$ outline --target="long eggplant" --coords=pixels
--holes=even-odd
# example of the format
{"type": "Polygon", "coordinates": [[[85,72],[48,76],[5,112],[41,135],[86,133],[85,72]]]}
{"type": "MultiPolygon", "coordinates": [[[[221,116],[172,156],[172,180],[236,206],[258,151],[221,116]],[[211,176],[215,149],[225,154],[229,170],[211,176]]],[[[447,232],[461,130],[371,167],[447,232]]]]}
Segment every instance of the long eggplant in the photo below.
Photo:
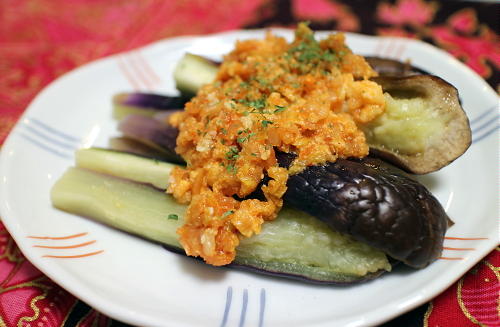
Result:
{"type": "MultiPolygon", "coordinates": [[[[84,149],[77,152],[76,168],[71,168],[57,181],[51,192],[52,203],[56,208],[91,218],[108,225],[144,238],[165,244],[167,248],[176,252],[183,253],[175,230],[182,225],[185,206],[177,203],[173,198],[162,190],[165,184],[158,184],[158,180],[169,181],[161,176],[167,176],[174,165],[125,153],[100,149],[84,149]]],[[[289,208],[284,208],[275,220],[264,225],[261,234],[242,240],[237,249],[237,256],[232,266],[262,273],[311,282],[331,284],[361,282],[378,276],[385,271],[391,271],[391,265],[383,252],[355,240],[351,237],[332,230],[322,222],[302,212],[289,208]]]]}
{"type": "MultiPolygon", "coordinates": [[[[407,177],[404,173],[376,159],[368,158],[360,160],[346,160],[340,159],[336,162],[321,166],[312,166],[300,173],[289,177],[287,184],[287,190],[284,196],[285,203],[320,219],[334,230],[350,235],[355,239],[381,250],[393,258],[399,260],[412,267],[423,268],[440,256],[444,235],[447,229],[448,217],[437,199],[421,184],[407,177]]],[[[99,149],[84,149],[76,152],[76,166],[144,183],[150,183],[158,187],[155,183],[161,181],[160,187],[165,189],[170,171],[165,168],[168,164],[131,155],[99,149]],[[129,166],[123,167],[122,161],[130,162],[129,166]],[[144,179],[139,178],[142,174],[144,179]]],[[[287,167],[293,159],[289,154],[278,153],[277,158],[282,166],[287,167]]]]}
{"type": "Polygon", "coordinates": [[[287,183],[288,188],[284,196],[286,202],[318,218],[334,229],[383,251],[392,257],[414,268],[422,268],[430,264],[441,255],[443,241],[447,226],[448,216],[438,200],[421,184],[407,177],[393,168],[389,168],[377,159],[366,158],[359,160],[351,160],[339,159],[335,162],[320,166],[312,166],[297,174],[290,176],[287,183]]]}

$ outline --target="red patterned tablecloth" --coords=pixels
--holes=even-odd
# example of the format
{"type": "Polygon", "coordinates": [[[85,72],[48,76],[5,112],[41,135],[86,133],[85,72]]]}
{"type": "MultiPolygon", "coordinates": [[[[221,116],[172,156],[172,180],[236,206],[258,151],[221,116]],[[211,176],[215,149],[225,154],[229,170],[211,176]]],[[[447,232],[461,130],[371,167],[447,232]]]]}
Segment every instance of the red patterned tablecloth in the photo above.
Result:
{"type": "MultiPolygon", "coordinates": [[[[387,0],[378,1],[354,0],[345,1],[335,0],[218,0],[171,1],[151,0],[134,1],[118,0],[1,0],[0,5],[0,145],[28,104],[43,87],[63,73],[94,59],[135,48],[168,37],[189,34],[203,34],[232,29],[277,26],[293,27],[300,20],[310,20],[312,29],[332,29],[378,35],[395,35],[421,39],[439,46],[464,62],[486,80],[495,90],[500,91],[500,42],[499,31],[500,3],[492,1],[469,1],[387,0]]],[[[103,315],[75,298],[46,277],[25,259],[0,221],[0,327],[21,326],[127,326],[103,315]]],[[[498,247],[456,283],[430,302],[385,324],[383,326],[499,326],[500,255],[498,247]]]]}

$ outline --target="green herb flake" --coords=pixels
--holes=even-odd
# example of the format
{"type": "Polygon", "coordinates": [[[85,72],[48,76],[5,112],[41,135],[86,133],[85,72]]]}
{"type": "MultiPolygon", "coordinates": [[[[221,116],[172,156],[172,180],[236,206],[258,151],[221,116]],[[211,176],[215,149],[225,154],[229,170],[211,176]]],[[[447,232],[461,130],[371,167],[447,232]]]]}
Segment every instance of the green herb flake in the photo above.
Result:
{"type": "Polygon", "coordinates": [[[177,214],[169,214],[168,217],[168,219],[173,220],[178,220],[179,218],[177,214]]]}
{"type": "Polygon", "coordinates": [[[264,120],[262,121],[261,122],[262,125],[265,129],[268,125],[273,124],[275,123],[273,122],[268,120],[264,120]]]}
{"type": "Polygon", "coordinates": [[[229,149],[229,150],[225,155],[227,160],[236,160],[239,156],[239,151],[237,147],[233,146],[232,145],[229,149]]]}
{"type": "Polygon", "coordinates": [[[275,105],[275,109],[276,108],[273,113],[275,114],[278,113],[285,111],[287,108],[283,106],[275,105]]]}
{"type": "Polygon", "coordinates": [[[249,140],[251,137],[255,135],[255,133],[250,133],[247,135],[242,137],[238,137],[237,140],[238,143],[244,143],[244,142],[249,140]]]}
{"type": "Polygon", "coordinates": [[[234,164],[228,164],[226,167],[226,169],[229,173],[236,174],[237,170],[237,166],[236,168],[234,164]]]}
{"type": "Polygon", "coordinates": [[[225,212],[224,212],[221,218],[225,218],[230,215],[234,214],[235,211],[233,210],[229,210],[225,212]]]}
{"type": "Polygon", "coordinates": [[[257,77],[257,78],[254,79],[261,85],[266,87],[270,84],[269,81],[268,81],[265,79],[257,77]]]}

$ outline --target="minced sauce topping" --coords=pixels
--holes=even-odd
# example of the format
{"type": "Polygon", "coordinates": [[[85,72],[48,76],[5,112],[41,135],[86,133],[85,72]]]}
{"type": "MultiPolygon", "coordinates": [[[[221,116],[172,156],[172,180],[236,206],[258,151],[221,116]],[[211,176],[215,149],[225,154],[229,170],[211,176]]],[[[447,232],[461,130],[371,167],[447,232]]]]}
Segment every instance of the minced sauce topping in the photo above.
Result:
{"type": "Polygon", "coordinates": [[[308,166],[332,162],[338,158],[363,157],[369,153],[363,132],[356,126],[373,120],[384,111],[385,102],[381,86],[367,79],[377,74],[362,57],[354,54],[345,44],[343,33],[331,34],[324,40],[316,41],[312,31],[304,24],[299,24],[294,41],[289,43],[283,38],[268,33],[263,40],[238,41],[233,51],[226,55],[214,82],[201,88],[195,97],[185,105],[185,110],[170,117],[170,123],[179,129],[176,151],[186,160],[188,166],[172,170],[168,191],[180,202],[189,204],[183,226],[178,229],[181,243],[188,255],[199,256],[211,265],[224,265],[233,261],[240,238],[259,233],[264,222],[275,219],[282,206],[288,176],[299,172],[308,166]],[[278,166],[276,151],[294,153],[296,158],[288,169],[278,166]],[[248,197],[259,188],[265,200],[248,197]],[[270,181],[264,186],[261,182],[266,175],[270,181]]]}

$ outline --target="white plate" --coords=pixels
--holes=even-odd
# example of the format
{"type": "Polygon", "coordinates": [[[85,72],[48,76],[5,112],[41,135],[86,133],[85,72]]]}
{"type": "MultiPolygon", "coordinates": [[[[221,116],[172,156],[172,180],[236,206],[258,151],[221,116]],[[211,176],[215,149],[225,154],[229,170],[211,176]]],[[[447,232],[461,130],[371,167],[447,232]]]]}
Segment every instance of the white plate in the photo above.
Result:
{"type": "MultiPolygon", "coordinates": [[[[115,123],[111,118],[111,98],[116,92],[137,90],[175,93],[172,73],[175,63],[187,51],[207,55],[216,58],[232,49],[235,39],[263,37],[265,30],[249,31],[236,31],[202,37],[183,37],[162,41],[138,50],[96,61],[64,75],[41,92],[31,104],[4,144],[0,160],[0,209],[4,223],[24,254],[36,267],[73,294],[105,314],[131,324],[147,326],[360,326],[381,323],[421,304],[443,291],[496,246],[498,242],[497,141],[497,95],[483,80],[449,55],[422,42],[396,38],[382,38],[348,34],[347,42],[356,53],[412,60],[415,65],[449,81],[459,89],[464,107],[471,120],[474,142],[466,154],[444,169],[423,180],[442,203],[456,224],[448,231],[447,236],[466,239],[446,239],[444,246],[474,250],[445,250],[443,256],[454,260],[441,259],[421,271],[400,268],[372,282],[348,287],[320,287],[242,272],[212,268],[166,251],[158,246],[85,219],[52,209],[49,199],[49,191],[56,179],[71,165],[74,147],[106,146],[108,137],[116,134],[115,123]],[[39,248],[34,245],[62,246],[93,242],[83,247],[64,249],[39,248]],[[69,256],[95,253],[86,257],[61,259],[49,256],[69,256]],[[42,239],[33,237],[72,237],[65,239],[42,239]]],[[[277,28],[276,33],[291,39],[293,32],[277,28]]]]}

